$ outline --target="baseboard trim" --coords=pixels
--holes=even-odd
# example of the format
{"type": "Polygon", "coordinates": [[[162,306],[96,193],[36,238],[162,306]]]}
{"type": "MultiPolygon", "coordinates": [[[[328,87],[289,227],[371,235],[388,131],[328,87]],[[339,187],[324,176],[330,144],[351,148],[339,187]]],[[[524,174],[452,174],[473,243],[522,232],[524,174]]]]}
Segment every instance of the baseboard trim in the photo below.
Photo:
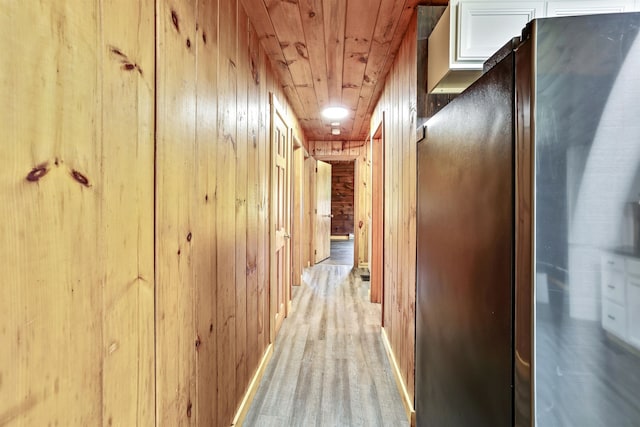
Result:
{"type": "Polygon", "coordinates": [[[250,406],[259,386],[267,366],[273,354],[273,344],[269,344],[255,373],[252,379],[239,407],[231,424],[231,427],[240,427],[242,426],[250,406]]]}
{"type": "Polygon", "coordinates": [[[349,240],[351,239],[349,235],[331,235],[330,238],[330,240],[335,241],[349,240]]]}
{"type": "Polygon", "coordinates": [[[383,343],[390,362],[393,374],[404,406],[408,421],[411,427],[416,427],[416,418],[415,411],[412,400],[409,395],[402,373],[398,364],[394,353],[391,347],[388,337],[384,328],[381,328],[381,334],[383,343]]]}

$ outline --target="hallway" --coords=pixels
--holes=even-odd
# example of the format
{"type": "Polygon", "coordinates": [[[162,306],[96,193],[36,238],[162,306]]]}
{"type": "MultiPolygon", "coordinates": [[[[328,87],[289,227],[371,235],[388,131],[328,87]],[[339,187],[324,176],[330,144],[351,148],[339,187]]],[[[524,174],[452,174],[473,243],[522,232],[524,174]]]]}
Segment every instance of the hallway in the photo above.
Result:
{"type": "Polygon", "coordinates": [[[293,289],[293,311],[284,323],[276,341],[273,355],[247,415],[244,426],[408,426],[405,413],[380,335],[380,305],[368,302],[369,283],[352,274],[350,265],[334,265],[335,257],[332,244],[332,258],[304,271],[302,285],[293,289]]]}

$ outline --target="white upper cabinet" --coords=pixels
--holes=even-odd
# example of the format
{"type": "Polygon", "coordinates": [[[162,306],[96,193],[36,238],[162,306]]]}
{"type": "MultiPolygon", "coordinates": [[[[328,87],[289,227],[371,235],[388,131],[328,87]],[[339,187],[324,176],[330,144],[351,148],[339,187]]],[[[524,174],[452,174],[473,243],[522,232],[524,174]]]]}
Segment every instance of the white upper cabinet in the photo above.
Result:
{"type": "Polygon", "coordinates": [[[460,93],[481,75],[484,62],[514,37],[520,36],[527,23],[535,18],[569,16],[588,14],[640,11],[640,0],[548,0],[544,1],[502,0],[487,1],[481,0],[450,0],[449,5],[429,38],[428,89],[429,93],[460,93]]]}
{"type": "Polygon", "coordinates": [[[482,63],[496,51],[512,38],[520,35],[527,23],[533,19],[544,16],[544,2],[518,1],[512,1],[478,2],[466,1],[459,4],[457,12],[457,46],[455,46],[455,63],[470,62],[470,65],[478,69],[482,69],[482,63]]]}

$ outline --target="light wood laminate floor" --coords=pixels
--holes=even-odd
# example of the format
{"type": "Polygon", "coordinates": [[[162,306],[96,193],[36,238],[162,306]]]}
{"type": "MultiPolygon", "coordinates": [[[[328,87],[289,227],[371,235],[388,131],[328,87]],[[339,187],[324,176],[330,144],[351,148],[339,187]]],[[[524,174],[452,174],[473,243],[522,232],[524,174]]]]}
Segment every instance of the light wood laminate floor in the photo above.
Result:
{"type": "Polygon", "coordinates": [[[244,422],[244,426],[388,426],[399,427],[408,425],[401,399],[381,340],[380,329],[380,305],[368,302],[369,283],[351,273],[351,266],[320,264],[305,270],[301,287],[294,287],[292,313],[284,322],[276,341],[273,355],[244,422]]]}
{"type": "Polygon", "coordinates": [[[354,240],[332,240],[330,244],[330,257],[323,261],[319,264],[326,265],[345,265],[354,266],[354,240]]]}

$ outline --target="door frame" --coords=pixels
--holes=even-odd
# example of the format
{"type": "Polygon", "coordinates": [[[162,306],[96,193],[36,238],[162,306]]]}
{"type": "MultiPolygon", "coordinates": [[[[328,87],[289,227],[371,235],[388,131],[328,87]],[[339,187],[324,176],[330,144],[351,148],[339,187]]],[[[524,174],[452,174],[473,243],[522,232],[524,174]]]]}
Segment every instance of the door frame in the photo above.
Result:
{"type": "MultiPolygon", "coordinates": [[[[291,254],[291,274],[289,295],[291,296],[292,286],[300,285],[303,267],[303,246],[304,200],[304,163],[308,153],[293,130],[291,128],[290,135],[292,145],[291,178],[291,192],[292,196],[291,211],[291,254]]],[[[289,309],[292,301],[288,300],[289,309]]]]}
{"type": "MultiPolygon", "coordinates": [[[[269,241],[269,280],[270,342],[274,343],[276,332],[276,316],[278,312],[278,303],[277,299],[278,293],[276,276],[277,270],[275,253],[277,237],[276,232],[276,206],[274,194],[275,184],[274,177],[275,169],[275,154],[274,127],[278,116],[286,127],[287,149],[285,188],[284,192],[288,201],[287,206],[284,207],[284,213],[288,218],[284,221],[288,224],[286,234],[290,236],[291,228],[291,207],[291,165],[292,147],[290,131],[291,127],[288,122],[287,117],[275,94],[271,91],[269,95],[270,105],[270,118],[269,139],[270,143],[269,200],[269,228],[270,232],[269,241]]],[[[284,310],[282,320],[288,316],[290,296],[291,260],[291,241],[290,237],[285,237],[284,258],[284,266],[290,270],[282,275],[285,279],[284,290],[284,310]]]]}
{"type": "Polygon", "coordinates": [[[382,304],[382,317],[381,322],[384,327],[384,235],[385,201],[385,126],[385,115],[383,111],[381,120],[374,129],[370,136],[371,158],[372,165],[371,170],[372,197],[371,204],[371,229],[369,234],[371,253],[369,264],[371,276],[370,279],[370,290],[371,302],[382,304]],[[374,205],[374,199],[378,202],[374,205]]]}

